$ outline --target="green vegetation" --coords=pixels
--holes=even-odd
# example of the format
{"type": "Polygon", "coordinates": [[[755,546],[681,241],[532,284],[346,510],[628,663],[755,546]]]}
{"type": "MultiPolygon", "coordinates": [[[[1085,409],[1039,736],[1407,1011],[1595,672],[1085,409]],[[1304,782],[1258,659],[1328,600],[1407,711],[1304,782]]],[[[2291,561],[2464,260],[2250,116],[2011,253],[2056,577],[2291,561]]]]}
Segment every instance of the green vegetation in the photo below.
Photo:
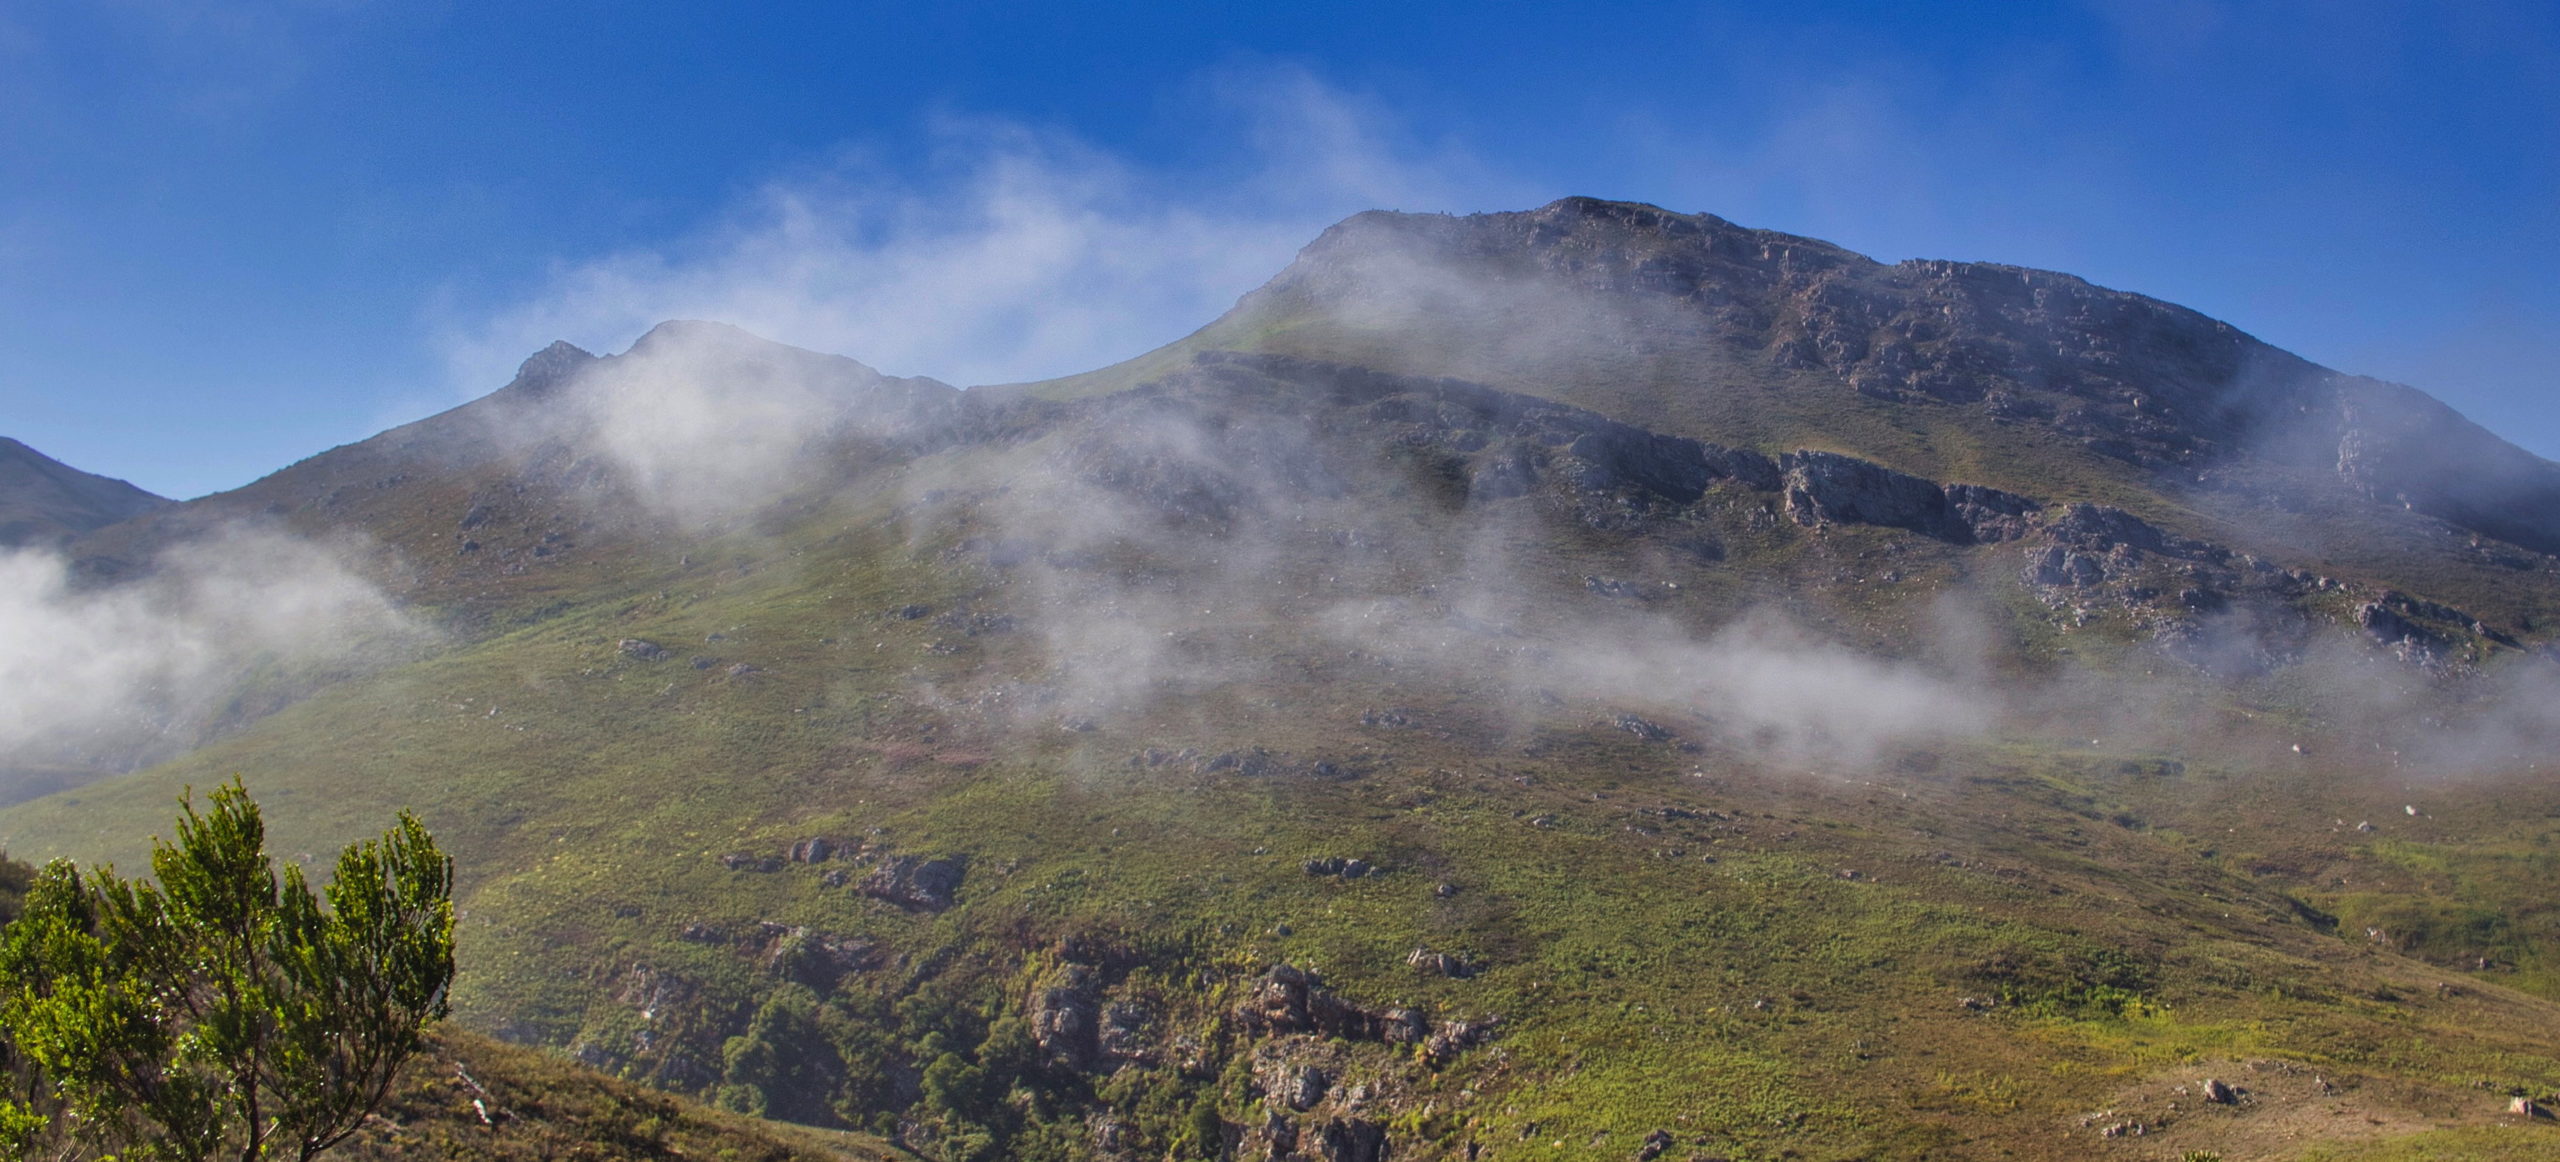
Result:
{"type": "Polygon", "coordinates": [[[38,874],[36,868],[23,862],[9,858],[5,852],[0,852],[0,927],[4,927],[21,913],[26,892],[35,882],[38,874]]]}
{"type": "Polygon", "coordinates": [[[27,890],[23,909],[0,939],[0,1057],[13,1073],[0,1127],[13,1151],[101,1150],[133,1159],[308,1158],[345,1140],[383,1102],[402,1064],[421,1048],[426,1025],[444,1016],[453,971],[451,865],[416,819],[406,815],[379,839],[351,845],[339,856],[322,905],[297,865],[272,866],[257,808],[237,781],[214,791],[206,814],[187,801],[175,844],[155,844],[152,882],[123,880],[106,868],[82,875],[67,860],[51,863],[27,890]]]}
{"type": "MultiPolygon", "coordinates": [[[[408,803],[457,856],[454,1025],[541,1051],[446,1035],[346,1149],[373,1157],[920,1155],[937,1159],[1261,1156],[1390,1139],[1397,1157],[1631,1157],[1664,1136],[1664,1157],[1893,1159],[2536,1156],[2546,1126],[2505,1119],[2505,1101],[2560,1089],[2560,938],[2549,897],[2560,792],[2529,768],[2445,778],[2374,745],[2287,672],[2208,682],[2160,646],[2183,587],[2222,568],[2301,591],[2266,611],[2277,626],[2340,623],[2380,587],[2404,584],[2502,627],[2559,606],[2545,577],[2446,549],[2441,526],[2343,501],[2271,528],[2232,524],[2268,481],[2178,488],[2075,433],[1949,400],[1892,402],[1750,349],[1674,310],[1548,348],[1511,342],[1514,327],[1581,325],[1495,308],[1445,326],[1332,314],[1267,296],[1176,347],[1088,376],[973,395],[968,439],[831,449],[800,488],[751,511],[689,526],[635,515],[576,446],[484,449],[473,423],[425,424],[319,458],[212,504],[374,538],[412,607],[449,633],[436,648],[349,672],[172,764],[0,810],[0,839],[23,853],[127,860],[176,787],[259,769],[279,851],[330,851],[408,803]],[[1160,381],[1215,349],[1250,349],[1480,381],[1765,454],[1814,445],[2060,501],[2111,503],[2232,553],[2142,564],[2130,542],[2076,550],[2139,568],[2098,591],[2024,577],[2049,544],[1800,519],[1782,490],[1721,479],[1680,505],[1584,486],[1571,440],[1537,445],[1538,487],[1486,498],[1469,475],[1516,432],[1403,427],[1446,403],[1423,392],[1363,402],[1266,379],[1160,381]],[[1765,698],[1849,736],[1884,708],[1822,674],[1693,697],[1640,647],[1667,644],[1692,668],[1718,664],[1726,628],[1771,615],[1885,661],[1933,667],[1956,696],[2015,699],[1997,726],[1825,751],[1759,739],[1742,703],[1765,698]],[[1093,468],[1091,450],[1159,411],[1289,486],[1261,511],[1173,452],[1093,468]],[[1107,477],[1128,489],[1085,496],[1119,523],[1043,541],[1089,514],[1021,505],[1107,477]],[[1334,481],[1325,440],[1383,453],[1334,481]],[[2193,1088],[2211,1076],[2247,1098],[2206,1109],[2193,1088]]],[[[2492,653],[2482,630],[2443,668],[2492,653]]]]}
{"type": "MultiPolygon", "coordinates": [[[[2560,1083],[2545,1008],[2486,979],[2459,996],[2435,988],[2461,978],[2365,943],[2348,906],[2276,874],[2255,849],[2312,833],[2375,845],[2468,828],[2468,817],[2392,823],[2390,790],[2326,768],[2287,773],[2236,760],[2253,736],[2196,737],[2180,762],[2018,741],[1950,747],[1877,779],[1779,771],[1630,738],[1592,704],[1488,715],[1485,692],[1329,660],[1320,687],[1267,678],[1072,730],[1020,730],[965,708],[1042,679],[1046,662],[1018,635],[961,636],[936,618],[1001,596],[879,507],[843,500],[759,535],[712,542],[614,589],[384,676],[349,681],[168,769],[14,809],[2,824],[16,840],[114,855],[116,830],[182,782],[225,769],[264,769],[282,850],[324,850],[406,799],[460,855],[457,1008],[461,1021],[748,1113],[895,1139],[930,1157],[1087,1157],[1096,1123],[1147,1152],[1192,1152],[1267,1118],[1372,1117],[1419,1157],[1523,1140],[1626,1151],[1656,1127],[1730,1156],[1959,1157],[2001,1149],[2059,1157],[2075,1139],[2051,1135],[2130,1085],[2181,1085],[2202,1058],[2279,1060],[2339,1076],[2416,1077],[2437,1091],[2560,1083]],[[1385,1042],[1252,1034],[1234,1016],[1266,969],[1315,966],[1336,993],[1369,1010],[1411,1004],[1436,1020],[1502,1018],[1488,1042],[1436,1065],[1385,1042]],[[1093,1000],[1144,1014],[1132,1057],[1078,1066],[1038,1046],[1038,999],[1080,966],[1094,973],[1093,1000]],[[906,909],[857,890],[891,858],[962,858],[968,872],[949,911],[906,909]],[[1357,765],[1341,777],[1133,764],[1146,749],[1216,753],[1254,748],[1357,765]],[[1307,1066],[1369,1091],[1365,1112],[1275,1105],[1274,1079],[1307,1066]],[[760,667],[748,677],[622,655],[624,638],[681,644],[760,667]],[[1358,881],[1308,875],[1305,860],[1353,855],[1390,870],[1358,881]],[[1478,971],[1451,979],[1406,964],[1417,946],[1453,954],[1478,971]],[[824,835],[848,850],[816,863],[785,859],[793,844],[824,835]],[[2373,839],[2329,829],[2335,812],[2384,822],[2373,839]],[[1361,726],[1365,708],[1399,706],[1411,726],[1361,726]]],[[[1518,567],[1579,579],[1588,545],[1523,544],[1518,567]]],[[[1680,617],[1708,624],[1750,597],[1702,575],[1680,617]]],[[[1803,550],[1731,537],[1737,576],[1803,550]]],[[[1276,652],[1317,650],[1298,630],[1254,624],[1276,652]]],[[[1881,602],[1862,613],[1887,637],[1913,612],[1881,602]]]]}

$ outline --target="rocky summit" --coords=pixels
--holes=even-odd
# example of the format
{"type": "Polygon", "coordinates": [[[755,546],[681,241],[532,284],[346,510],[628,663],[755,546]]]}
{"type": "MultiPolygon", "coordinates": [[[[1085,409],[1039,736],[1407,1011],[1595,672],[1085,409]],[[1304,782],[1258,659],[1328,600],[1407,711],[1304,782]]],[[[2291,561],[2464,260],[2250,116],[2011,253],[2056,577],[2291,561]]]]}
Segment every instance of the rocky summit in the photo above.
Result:
{"type": "Polygon", "coordinates": [[[283,850],[328,850],[412,806],[459,859],[462,1023],[619,1078],[933,1159],[2545,1157],[2560,1060],[2560,926],[2546,896],[2560,797],[2547,772],[2560,731],[2560,471],[2412,389],[2321,368],[2183,308],[2045,271],[1937,260],[1882,264],[1825,243],[1646,206],[1575,198],[1517,214],[1353,216],[1198,333],[1122,364],[1047,382],[953,388],[699,322],[669,322],[615,356],[555,343],[492,395],[212,497],[124,514],[61,548],[85,598],[177,592],[204,648],[73,737],[25,735],[74,786],[0,810],[0,842],[19,855],[133,861],[180,788],[243,773],[283,850]],[[280,635],[189,578],[264,560],[329,579],[330,634],[280,635]]]}

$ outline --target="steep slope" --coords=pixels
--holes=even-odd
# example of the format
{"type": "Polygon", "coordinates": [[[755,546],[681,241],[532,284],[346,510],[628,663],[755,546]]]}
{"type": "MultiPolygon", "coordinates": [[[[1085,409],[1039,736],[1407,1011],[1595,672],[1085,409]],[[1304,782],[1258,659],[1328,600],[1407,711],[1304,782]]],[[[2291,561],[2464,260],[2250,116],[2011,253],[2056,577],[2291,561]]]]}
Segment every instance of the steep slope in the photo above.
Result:
{"type": "MultiPolygon", "coordinates": [[[[1857,455],[1925,476],[2118,506],[2182,533],[2206,532],[2198,517],[2219,521],[2220,539],[2261,555],[2309,558],[2398,587],[2453,586],[2516,600],[2513,573],[2560,547],[2560,469],[2491,435],[2414,389],[2324,370],[2192,311],[2052,272],[1924,259],[1884,265],[1823,242],[1632,204],[1571,197],[1533,211],[1456,217],[1368,212],[1328,230],[1286,271],[1180,348],[1271,350],[1426,376],[1457,376],[1632,418],[1669,433],[1771,451],[1807,446],[1857,455]]],[[[1106,371],[1036,390],[1069,394],[1128,382],[1106,371]]],[[[1148,376],[1168,370],[1160,353],[1136,361],[1148,376]]]]}
{"type": "Polygon", "coordinates": [[[58,544],[82,533],[167,505],[168,501],[121,480],[97,476],[68,467],[11,438],[0,437],[0,548],[58,544]]]}
{"type": "Polygon", "coordinates": [[[454,632],[429,657],[347,678],[164,767],[0,812],[0,845],[128,860],[179,785],[246,771],[282,847],[318,849],[412,804],[461,860],[467,1022],[769,1118],[878,1131],[932,1157],[1890,1157],[2289,1156],[2311,1142],[2361,1156],[2550,1156],[2545,1128],[2502,1111],[2560,1087],[2560,929],[2541,897],[2560,800],[2546,776],[2553,571],[2505,487],[2426,475],[2398,493],[2470,497],[2486,516],[2380,493],[2273,435],[2286,406],[2315,444],[2365,426],[2340,379],[2178,310],[2045,274],[1882,267],[1829,247],[1638,207],[1571,201],[1519,216],[1353,219],[1226,318],[1168,351],[1071,381],[960,393],[700,326],[666,328],[611,362],[556,348],[490,401],[302,464],[232,498],[109,530],[80,547],[104,561],[235,513],[372,536],[388,584],[447,613],[454,632]],[[1943,319],[1906,359],[1975,385],[1859,380],[1860,356],[1789,356],[1806,278],[1885,300],[1885,320],[1943,319]],[[1992,301],[2003,280],[2045,293],[2046,315],[1992,301]]]}

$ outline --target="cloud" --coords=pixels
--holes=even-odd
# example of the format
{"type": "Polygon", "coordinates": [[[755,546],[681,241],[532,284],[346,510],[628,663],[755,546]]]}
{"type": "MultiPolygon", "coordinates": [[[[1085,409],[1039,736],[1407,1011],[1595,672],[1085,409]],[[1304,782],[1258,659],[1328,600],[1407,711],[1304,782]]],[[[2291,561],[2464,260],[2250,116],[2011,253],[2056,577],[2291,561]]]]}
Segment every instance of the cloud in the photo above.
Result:
{"type": "Polygon", "coordinates": [[[957,384],[1021,381],[1085,371],[1142,353],[1204,324],[1287,263],[1294,250],[1331,221],[1377,204],[1448,205],[1500,185],[1458,151],[1415,144],[1376,106],[1294,69],[1273,68],[1212,73],[1194,86],[1245,144],[1239,163],[1204,181],[1200,169],[1153,169],[1089,146],[1071,134],[990,118],[945,115],[931,121],[929,160],[908,170],[854,151],[812,172],[770,179],[724,217],[679,242],[564,262],[534,291],[481,317],[456,316],[447,327],[448,364],[465,392],[485,391],[525,354],[561,337],[596,350],[612,350],[667,318],[716,319],[789,344],[849,355],[896,375],[927,375],[957,384]]]}
{"type": "MultiPolygon", "coordinates": [[[[289,684],[318,668],[345,666],[377,651],[402,651],[425,634],[330,547],[270,531],[236,530],[167,550],[147,578],[102,589],[79,586],[62,555],[28,548],[0,554],[0,767],[114,769],[160,758],[203,741],[216,727],[224,703],[258,681],[289,684]]],[[[10,794],[10,771],[0,770],[0,797],[10,794]]]]}
{"type": "MultiPolygon", "coordinates": [[[[1639,716],[1735,758],[1829,772],[1871,768],[1900,748],[1984,733],[2002,719],[2003,699],[1974,680],[1985,630],[1949,611],[1930,660],[1871,656],[1767,610],[1701,623],[1582,575],[1605,553],[1557,556],[1552,546],[1582,542],[1566,487],[1534,495],[1450,495],[1448,476],[1395,425],[1369,424],[1356,401],[1368,373],[1242,361],[1215,361],[1171,377],[1162,393],[1119,398],[1045,440],[995,455],[955,452],[911,481],[918,528],[937,541],[960,531],[995,583],[986,594],[1040,650],[1042,677],[1002,698],[1017,724],[1192,722],[1204,738],[1230,738],[1238,727],[1216,708],[1280,689],[1323,691],[1315,697],[1440,704],[1500,736],[1639,716]]],[[[1388,399],[1381,408],[1428,412],[1427,396],[1388,399]]],[[[1697,566],[1665,563],[1654,573],[1686,580],[1697,566]]],[[[1388,392],[1430,389],[1418,381],[1380,381],[1388,392]]],[[[1660,547],[1649,537],[1624,544],[1642,555],[1660,547]]],[[[1487,418],[1472,413],[1446,421],[1464,427],[1487,418]]],[[[947,702],[985,705],[948,690],[947,702]]]]}

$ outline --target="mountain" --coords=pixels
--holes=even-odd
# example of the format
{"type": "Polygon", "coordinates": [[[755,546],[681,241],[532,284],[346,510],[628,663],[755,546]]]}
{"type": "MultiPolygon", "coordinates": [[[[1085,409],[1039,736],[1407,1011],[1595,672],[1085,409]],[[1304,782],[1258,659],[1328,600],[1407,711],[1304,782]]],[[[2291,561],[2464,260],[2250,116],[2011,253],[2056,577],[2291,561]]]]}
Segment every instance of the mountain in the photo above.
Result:
{"type": "Polygon", "coordinates": [[[1824,243],[1631,204],[1569,199],[1523,214],[1355,216],[1194,336],[1120,365],[1055,381],[954,390],[702,323],[668,323],[615,357],[555,344],[492,396],[219,494],[95,531],[70,548],[101,593],[183,574],[243,524],[330,550],[431,638],[355,661],[316,659],[165,764],[0,810],[0,845],[129,862],[180,787],[244,771],[281,849],[324,850],[413,805],[461,862],[461,1019],[477,1029],[775,1120],[876,1132],[928,1157],[1684,1157],[1923,1158],[2540,1156],[2548,1129],[2507,1109],[2560,1088],[2560,929],[2545,893],[2560,797],[2543,770],[2560,731],[2553,467],[2406,388],[2323,370],[2186,310],[2055,274],[1959,262],[1876,263],[1824,243]]]}
{"type": "Polygon", "coordinates": [[[73,537],[165,505],[170,502],[123,481],[88,474],[55,461],[16,440],[0,436],[0,547],[59,544],[73,537]]]}

